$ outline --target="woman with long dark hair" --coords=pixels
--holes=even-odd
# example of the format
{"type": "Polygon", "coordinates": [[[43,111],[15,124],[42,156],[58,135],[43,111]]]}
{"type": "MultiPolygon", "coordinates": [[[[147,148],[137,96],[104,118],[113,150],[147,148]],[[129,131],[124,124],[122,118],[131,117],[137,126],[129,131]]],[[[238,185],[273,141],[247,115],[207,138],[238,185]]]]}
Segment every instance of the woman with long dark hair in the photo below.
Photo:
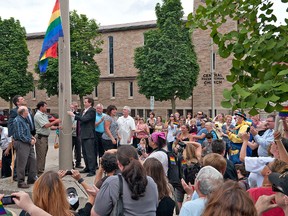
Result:
{"type": "MultiPolygon", "coordinates": [[[[138,159],[137,152],[135,148],[129,145],[123,145],[118,148],[117,152],[117,156],[118,166],[122,173],[123,183],[123,203],[124,207],[123,211],[123,215],[127,216],[132,215],[136,215],[155,216],[158,203],[158,199],[157,186],[151,177],[147,176],[145,171],[142,165],[138,159]]],[[[116,203],[119,196],[119,181],[118,176],[112,176],[107,178],[96,195],[96,199],[91,214],[93,216],[101,215],[102,216],[111,214],[113,207],[116,203]]]]}
{"type": "Polygon", "coordinates": [[[171,199],[173,193],[173,189],[172,185],[169,184],[162,165],[158,159],[154,158],[150,158],[146,160],[145,161],[143,165],[147,175],[153,178],[153,179],[157,185],[159,201],[159,205],[158,206],[156,215],[159,216],[173,216],[174,206],[175,208],[175,203],[172,198],[171,199]]]}

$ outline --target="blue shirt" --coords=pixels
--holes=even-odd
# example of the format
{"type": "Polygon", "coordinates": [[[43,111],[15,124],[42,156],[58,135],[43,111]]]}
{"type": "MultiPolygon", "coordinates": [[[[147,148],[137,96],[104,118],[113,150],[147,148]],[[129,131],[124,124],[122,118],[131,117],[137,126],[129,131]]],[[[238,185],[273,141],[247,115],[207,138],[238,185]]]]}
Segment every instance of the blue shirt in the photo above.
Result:
{"type": "Polygon", "coordinates": [[[185,202],[182,207],[179,216],[197,216],[202,215],[203,212],[205,208],[205,203],[206,205],[207,199],[205,198],[199,198],[197,199],[185,202]]]}
{"type": "MultiPolygon", "coordinates": [[[[208,132],[206,128],[202,128],[197,134],[197,136],[199,136],[204,133],[207,134],[208,132]]],[[[203,141],[207,138],[205,137],[202,139],[198,139],[198,141],[196,141],[202,145],[203,141]]]]}
{"type": "MultiPolygon", "coordinates": [[[[96,128],[95,126],[95,131],[100,133],[104,133],[104,121],[102,121],[96,128]]],[[[96,112],[95,124],[96,123],[100,121],[102,117],[106,115],[107,114],[103,113],[100,115],[96,112]]]]}
{"type": "Polygon", "coordinates": [[[23,118],[23,117],[19,115],[14,119],[13,124],[13,129],[14,127],[13,133],[13,137],[15,140],[19,140],[25,143],[29,143],[30,144],[32,137],[30,130],[30,127],[28,122],[27,119],[23,118]]]}
{"type": "Polygon", "coordinates": [[[255,142],[259,145],[258,150],[258,155],[260,156],[267,157],[268,155],[268,147],[273,141],[274,143],[274,134],[273,136],[274,130],[270,129],[267,129],[262,136],[259,136],[258,134],[255,136],[254,137],[255,142]]]}

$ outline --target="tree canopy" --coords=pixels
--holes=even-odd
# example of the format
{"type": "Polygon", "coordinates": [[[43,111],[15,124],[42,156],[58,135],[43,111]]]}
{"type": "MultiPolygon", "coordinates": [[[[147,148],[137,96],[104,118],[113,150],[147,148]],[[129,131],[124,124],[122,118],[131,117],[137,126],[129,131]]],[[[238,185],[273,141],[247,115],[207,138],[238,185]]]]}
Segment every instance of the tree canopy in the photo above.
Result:
{"type": "MultiPolygon", "coordinates": [[[[231,89],[225,89],[223,93],[225,100],[221,103],[223,107],[237,109],[250,109],[249,113],[253,115],[257,114],[259,109],[263,109],[267,112],[271,112],[282,109],[282,103],[288,100],[288,61],[288,48],[287,50],[288,34],[287,29],[288,19],[279,25],[274,24],[277,19],[272,8],[274,1],[266,0],[251,0],[247,1],[243,0],[235,1],[229,0],[225,1],[213,0],[206,0],[206,5],[200,5],[194,15],[189,13],[187,25],[193,28],[210,29],[211,31],[210,35],[213,39],[214,43],[218,45],[219,51],[219,55],[224,58],[233,57],[232,66],[230,70],[230,74],[226,77],[229,82],[233,83],[231,89]],[[219,29],[226,23],[228,19],[233,20],[238,28],[227,32],[223,32],[219,29]]],[[[282,0],[283,3],[287,3],[287,0],[282,0]]]]}
{"type": "Polygon", "coordinates": [[[162,101],[171,100],[173,113],[176,106],[175,102],[176,98],[185,100],[192,95],[193,87],[196,85],[199,72],[199,66],[197,62],[197,59],[191,39],[191,34],[182,19],[183,17],[183,9],[180,0],[164,0],[162,6],[158,3],[155,8],[157,17],[157,29],[148,31],[144,33],[144,46],[136,48],[134,57],[135,61],[134,64],[138,71],[138,80],[139,92],[147,97],[154,96],[155,100],[162,101]]]}
{"type": "MultiPolygon", "coordinates": [[[[93,92],[94,87],[98,85],[99,81],[100,71],[98,66],[93,57],[102,51],[100,45],[104,42],[99,38],[98,25],[94,19],[88,19],[87,16],[82,14],[78,15],[75,10],[70,13],[70,27],[71,61],[71,80],[72,94],[79,95],[80,99],[84,96],[93,92]]],[[[40,74],[40,78],[38,87],[41,89],[46,89],[48,95],[58,95],[58,59],[49,59],[49,63],[48,65],[47,72],[43,74],[40,74]]],[[[39,73],[38,63],[35,68],[35,72],[39,73]]]]}
{"type": "Polygon", "coordinates": [[[19,21],[12,18],[2,20],[0,17],[0,78],[1,82],[0,89],[0,97],[6,101],[10,101],[10,109],[12,105],[11,100],[16,95],[25,95],[29,92],[33,90],[33,78],[32,73],[27,71],[29,50],[28,51],[26,40],[26,32],[24,27],[22,27],[19,21]]]}

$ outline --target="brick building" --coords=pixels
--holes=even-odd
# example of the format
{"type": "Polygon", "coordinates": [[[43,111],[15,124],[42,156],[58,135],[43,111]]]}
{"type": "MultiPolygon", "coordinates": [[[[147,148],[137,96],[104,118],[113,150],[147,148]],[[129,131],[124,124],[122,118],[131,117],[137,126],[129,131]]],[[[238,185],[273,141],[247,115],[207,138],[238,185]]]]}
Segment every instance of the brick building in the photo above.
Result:
{"type": "MultiPolygon", "coordinates": [[[[144,38],[143,33],[148,30],[156,28],[156,21],[141,22],[106,26],[100,26],[100,30],[104,44],[102,45],[103,51],[94,58],[99,66],[101,74],[99,84],[91,95],[94,99],[96,104],[100,102],[106,107],[111,104],[116,105],[120,113],[123,106],[128,105],[132,108],[132,116],[138,114],[141,116],[147,116],[150,109],[150,100],[146,99],[144,95],[139,94],[136,78],[137,71],[134,65],[134,49],[144,44],[144,38]]],[[[193,96],[184,101],[176,100],[176,109],[182,114],[193,111],[193,113],[201,110],[208,114],[211,114],[211,67],[214,72],[215,105],[216,113],[222,112],[226,113],[230,112],[222,108],[220,104],[223,98],[222,93],[223,89],[232,86],[225,79],[231,65],[231,59],[221,59],[217,53],[216,46],[211,47],[211,39],[208,31],[197,30],[193,33],[192,38],[200,67],[200,71],[197,84],[193,92],[193,96]]],[[[32,72],[38,59],[45,33],[33,33],[27,35],[27,40],[28,48],[30,52],[28,70],[32,72]]],[[[46,100],[51,113],[58,112],[58,100],[55,96],[48,98],[46,92],[35,87],[34,91],[25,96],[29,106],[33,109],[40,100],[46,100]]],[[[171,101],[159,102],[155,101],[154,110],[157,115],[167,116],[171,109],[171,101]]],[[[223,31],[227,29],[236,29],[236,23],[231,21],[227,23],[223,31]]],[[[8,108],[9,104],[0,99],[0,109],[8,108]]],[[[195,8],[202,3],[200,0],[194,0],[195,8]]],[[[35,85],[37,85],[38,75],[34,73],[35,85]]],[[[73,100],[78,100],[77,96],[73,96],[73,100]]]]}

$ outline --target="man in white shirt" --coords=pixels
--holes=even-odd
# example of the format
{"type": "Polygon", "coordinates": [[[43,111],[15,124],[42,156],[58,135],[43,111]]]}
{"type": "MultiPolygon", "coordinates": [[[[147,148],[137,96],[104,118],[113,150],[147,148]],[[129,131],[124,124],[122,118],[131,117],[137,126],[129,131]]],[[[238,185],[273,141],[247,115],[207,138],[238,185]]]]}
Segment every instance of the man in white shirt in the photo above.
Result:
{"type": "Polygon", "coordinates": [[[132,144],[133,140],[133,135],[135,131],[136,128],[134,120],[129,114],[131,112],[131,108],[128,106],[124,106],[123,109],[123,116],[119,117],[117,121],[119,128],[118,132],[119,138],[120,139],[119,142],[120,145],[128,145],[132,144]]]}

